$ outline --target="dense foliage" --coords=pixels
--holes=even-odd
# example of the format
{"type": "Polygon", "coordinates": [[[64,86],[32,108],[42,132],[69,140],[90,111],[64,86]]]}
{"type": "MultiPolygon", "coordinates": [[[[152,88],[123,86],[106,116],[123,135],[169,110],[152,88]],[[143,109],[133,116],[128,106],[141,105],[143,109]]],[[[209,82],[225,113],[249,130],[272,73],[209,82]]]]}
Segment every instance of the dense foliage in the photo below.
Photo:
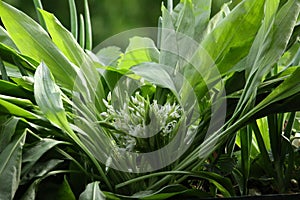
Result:
{"type": "Polygon", "coordinates": [[[78,17],[74,0],[70,0],[71,31],[67,30],[54,15],[42,9],[40,1],[35,1],[38,11],[39,24],[19,10],[0,0],[0,16],[4,26],[0,30],[0,199],[144,199],[158,199],[196,197],[227,197],[241,195],[298,192],[300,161],[299,147],[300,73],[299,60],[300,44],[298,40],[300,0],[245,0],[229,2],[221,5],[219,0],[183,0],[174,7],[171,0],[161,8],[162,13],[155,38],[133,36],[125,50],[114,46],[92,50],[92,31],[87,0],[84,1],[84,14],[78,17]]]}

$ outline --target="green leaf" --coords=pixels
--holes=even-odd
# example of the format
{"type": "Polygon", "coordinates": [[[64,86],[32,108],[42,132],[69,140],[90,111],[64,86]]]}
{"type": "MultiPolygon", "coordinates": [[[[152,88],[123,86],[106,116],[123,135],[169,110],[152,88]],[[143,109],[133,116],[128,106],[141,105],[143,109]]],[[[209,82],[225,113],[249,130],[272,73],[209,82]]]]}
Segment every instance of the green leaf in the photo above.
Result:
{"type": "Polygon", "coordinates": [[[10,117],[3,120],[5,121],[1,122],[0,123],[0,152],[2,152],[11,141],[12,138],[16,130],[17,126],[18,123],[20,119],[16,117],[10,117]]]}
{"type": "Polygon", "coordinates": [[[16,105],[5,100],[0,99],[0,113],[4,113],[13,115],[30,119],[36,119],[41,118],[39,117],[33,113],[30,112],[16,105]]]}
{"type": "Polygon", "coordinates": [[[156,85],[158,85],[164,88],[167,88],[176,93],[177,93],[176,90],[177,92],[176,86],[174,82],[174,78],[170,76],[169,71],[170,69],[167,68],[162,65],[154,63],[144,63],[142,64],[138,64],[140,65],[131,68],[130,70],[136,74],[144,78],[148,81],[156,85]]]}
{"type": "Polygon", "coordinates": [[[207,52],[216,63],[218,66],[220,73],[223,74],[229,70],[236,64],[244,57],[248,54],[250,48],[256,34],[261,24],[263,14],[264,0],[244,0],[218,24],[214,30],[205,37],[201,43],[201,45],[207,52]]]}
{"type": "Polygon", "coordinates": [[[38,179],[34,181],[25,192],[22,196],[21,199],[22,200],[35,200],[36,198],[38,189],[41,179],[38,179]]]}
{"type": "Polygon", "coordinates": [[[0,43],[2,43],[8,46],[14,48],[12,49],[17,49],[16,45],[14,43],[11,39],[7,32],[6,31],[1,25],[0,28],[0,43]]]}
{"type": "Polygon", "coordinates": [[[85,39],[86,41],[85,34],[86,34],[85,31],[85,23],[84,18],[82,14],[80,14],[80,31],[79,38],[80,36],[79,41],[81,48],[83,48],[84,50],[85,44],[85,39]]]}
{"type": "Polygon", "coordinates": [[[269,0],[267,3],[268,8],[266,12],[266,16],[264,22],[259,31],[248,56],[248,59],[246,63],[246,66],[252,67],[247,70],[249,74],[250,73],[244,90],[239,103],[236,109],[245,110],[247,113],[247,108],[246,104],[248,104],[254,101],[257,88],[262,79],[270,70],[273,66],[283,54],[287,44],[291,35],[296,22],[297,17],[299,13],[299,1],[291,0],[285,5],[276,13],[279,1],[273,1],[269,0]],[[282,30],[286,30],[283,33],[282,30]]]}
{"type": "Polygon", "coordinates": [[[176,65],[178,60],[178,53],[179,49],[178,49],[176,36],[175,27],[174,28],[172,17],[168,10],[167,10],[163,5],[161,9],[162,11],[162,23],[160,32],[160,43],[159,41],[160,46],[158,48],[160,49],[159,62],[161,64],[175,68],[176,65]]]}
{"type": "MultiPolygon", "coordinates": [[[[36,69],[36,66],[38,66],[38,63],[34,60],[21,54],[15,49],[4,44],[0,43],[0,54],[2,59],[7,62],[14,65],[17,63],[19,64],[26,69],[31,71],[36,69]]],[[[18,65],[19,69],[21,68],[18,65]]]]}
{"type": "Polygon", "coordinates": [[[36,101],[39,106],[41,110],[50,122],[57,126],[62,128],[68,132],[72,132],[72,131],[69,125],[63,105],[62,100],[61,92],[59,88],[55,83],[47,66],[42,62],[40,66],[38,67],[34,76],[34,94],[36,101]]]}
{"type": "Polygon", "coordinates": [[[55,199],[62,200],[76,200],[74,193],[73,193],[71,188],[66,177],[67,176],[64,176],[64,180],[62,184],[58,187],[57,196],[57,198],[55,199]]]}
{"type": "Polygon", "coordinates": [[[191,189],[189,189],[183,186],[178,184],[173,184],[175,185],[168,185],[153,193],[152,191],[148,191],[148,195],[146,190],[144,193],[144,196],[142,192],[137,194],[133,195],[133,197],[139,197],[140,199],[151,200],[167,199],[181,194],[183,195],[182,197],[196,196],[201,197],[209,197],[209,194],[206,194],[206,193],[191,189]]]}
{"type": "Polygon", "coordinates": [[[77,14],[76,5],[74,0],[68,0],[69,4],[70,14],[71,26],[71,30],[72,34],[76,41],[78,38],[78,23],[77,14]]]}
{"type": "Polygon", "coordinates": [[[121,51],[119,47],[114,46],[110,46],[99,50],[96,54],[97,58],[98,58],[98,62],[104,66],[116,66],[117,62],[117,61],[123,53],[121,51]]]}
{"type": "Polygon", "coordinates": [[[26,133],[26,129],[22,134],[18,136],[9,144],[7,146],[0,154],[0,180],[1,184],[0,191],[0,199],[13,199],[15,193],[19,185],[21,171],[22,151],[23,146],[25,141],[26,133]]]}
{"type": "Polygon", "coordinates": [[[30,166],[31,167],[29,171],[27,173],[27,171],[29,168],[28,164],[29,165],[31,165],[31,163],[25,163],[24,167],[22,169],[21,180],[20,185],[23,185],[27,183],[33,179],[44,177],[46,174],[50,172],[60,164],[64,162],[63,160],[56,159],[52,159],[44,162],[40,162],[34,163],[36,162],[34,161],[31,162],[36,164],[32,165],[34,166],[30,166]]]}
{"type": "Polygon", "coordinates": [[[50,122],[67,133],[72,140],[85,152],[95,165],[107,185],[111,188],[111,185],[98,162],[95,158],[81,141],[71,128],[67,119],[66,113],[63,106],[62,99],[62,93],[57,85],[55,84],[50,72],[46,65],[42,62],[40,66],[37,69],[34,78],[35,79],[34,92],[35,99],[41,110],[50,122]]]}
{"type": "Polygon", "coordinates": [[[43,138],[45,139],[41,139],[39,142],[29,149],[26,149],[26,150],[23,156],[23,163],[22,176],[30,172],[28,171],[31,170],[32,166],[47,152],[55,146],[64,142],[60,141],[59,141],[47,138],[43,138]]]}
{"type": "Polygon", "coordinates": [[[7,74],[7,72],[4,65],[2,60],[0,56],[0,66],[1,78],[6,81],[9,81],[7,74]]]}
{"type": "Polygon", "coordinates": [[[100,190],[99,186],[99,182],[97,180],[96,182],[90,183],[86,186],[86,188],[84,192],[80,194],[79,199],[80,200],[102,200],[106,199],[104,193],[100,190]]]}
{"type": "Polygon", "coordinates": [[[130,69],[130,67],[146,62],[158,61],[159,53],[154,43],[151,39],[147,38],[145,38],[135,36],[135,37],[131,38],[129,42],[129,46],[128,46],[124,55],[119,61],[120,63],[117,68],[124,69],[130,69]]]}
{"type": "Polygon", "coordinates": [[[84,9],[85,25],[85,34],[86,38],[85,43],[85,48],[88,50],[92,50],[92,31],[91,18],[89,10],[88,0],[84,0],[84,9]]]}
{"type": "Polygon", "coordinates": [[[84,64],[86,64],[86,59],[88,59],[87,55],[85,53],[71,33],[64,27],[61,24],[56,17],[52,14],[46,11],[42,10],[40,10],[41,15],[42,15],[47,27],[48,32],[49,32],[53,42],[71,62],[80,67],[84,64]]]}
{"type": "Polygon", "coordinates": [[[41,15],[38,10],[40,9],[44,9],[43,8],[41,1],[42,0],[33,0],[35,8],[39,23],[40,23],[42,27],[46,30],[46,26],[42,16],[41,15]]]}
{"type": "Polygon", "coordinates": [[[193,7],[195,19],[195,30],[194,39],[199,42],[201,41],[204,34],[205,29],[206,29],[210,18],[211,12],[211,8],[212,0],[203,0],[199,1],[197,0],[193,0],[192,3],[193,3],[193,7]]]}
{"type": "Polygon", "coordinates": [[[28,98],[29,96],[24,90],[17,85],[11,82],[3,81],[5,80],[0,80],[0,94],[5,95],[17,97],[24,98],[28,98]]]}
{"type": "MultiPolygon", "coordinates": [[[[183,7],[179,11],[175,26],[176,28],[177,26],[176,31],[178,33],[182,33],[186,36],[193,38],[194,34],[195,18],[193,10],[192,3],[190,0],[185,0],[184,3],[183,7]]],[[[176,38],[179,39],[180,42],[180,38],[176,38]]]]}
{"type": "Polygon", "coordinates": [[[99,73],[98,73],[94,64],[90,57],[87,55],[79,45],[71,33],[61,25],[59,21],[51,14],[42,10],[40,11],[43,16],[47,26],[49,32],[53,41],[69,60],[79,67],[80,67],[80,71],[78,71],[78,75],[76,77],[72,77],[76,80],[76,85],[72,89],[76,90],[78,85],[82,86],[84,82],[87,82],[88,84],[82,88],[80,88],[80,91],[84,97],[84,98],[88,98],[88,101],[94,101],[94,97],[98,102],[95,104],[99,104],[103,110],[104,106],[102,100],[105,96],[99,73]],[[90,94],[95,95],[90,97],[90,94]]]}
{"type": "Polygon", "coordinates": [[[27,110],[33,109],[34,105],[30,100],[26,99],[18,98],[4,95],[0,94],[0,99],[4,100],[13,104],[17,106],[19,106],[27,110]]]}
{"type": "Polygon", "coordinates": [[[1,1],[0,4],[0,16],[5,27],[11,38],[17,46],[21,53],[27,56],[31,57],[39,62],[44,61],[50,69],[56,79],[57,82],[68,89],[73,89],[74,78],[76,77],[76,69],[58,49],[51,40],[47,33],[43,28],[32,19],[22,12],[5,3],[1,1]]]}

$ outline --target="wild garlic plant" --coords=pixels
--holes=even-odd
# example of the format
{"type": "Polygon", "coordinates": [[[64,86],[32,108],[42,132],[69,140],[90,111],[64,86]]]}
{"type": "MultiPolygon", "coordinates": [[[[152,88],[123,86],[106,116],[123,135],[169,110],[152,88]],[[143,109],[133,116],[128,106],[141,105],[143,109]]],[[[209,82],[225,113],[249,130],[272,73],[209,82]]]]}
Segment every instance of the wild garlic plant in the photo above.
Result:
{"type": "Polygon", "coordinates": [[[176,134],[176,128],[183,112],[181,106],[176,102],[167,101],[164,105],[158,104],[157,100],[150,101],[149,97],[145,98],[138,91],[132,96],[126,95],[127,97],[126,102],[118,109],[113,106],[111,100],[111,93],[109,94],[107,99],[103,101],[108,111],[100,113],[105,120],[101,124],[106,123],[112,130],[113,137],[117,140],[121,148],[125,148],[128,151],[132,151],[141,152],[145,151],[145,146],[146,140],[151,140],[151,137],[158,141],[154,143],[160,145],[151,145],[147,151],[153,151],[169,143],[176,134]]]}

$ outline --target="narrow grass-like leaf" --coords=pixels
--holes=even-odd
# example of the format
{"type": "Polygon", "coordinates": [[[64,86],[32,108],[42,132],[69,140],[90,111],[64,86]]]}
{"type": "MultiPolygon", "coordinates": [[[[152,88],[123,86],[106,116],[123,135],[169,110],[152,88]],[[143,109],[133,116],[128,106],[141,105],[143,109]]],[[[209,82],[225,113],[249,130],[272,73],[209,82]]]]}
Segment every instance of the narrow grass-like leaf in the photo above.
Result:
{"type": "Polygon", "coordinates": [[[5,67],[3,62],[0,56],[0,69],[1,75],[3,80],[8,81],[9,81],[5,67]]]}
{"type": "Polygon", "coordinates": [[[255,135],[256,140],[261,154],[264,161],[265,166],[264,167],[265,171],[270,177],[274,177],[275,175],[273,169],[272,163],[270,158],[269,155],[267,145],[266,145],[264,140],[262,136],[262,134],[257,124],[257,122],[255,122],[251,124],[251,127],[255,135]]]}
{"type": "Polygon", "coordinates": [[[43,8],[41,1],[42,0],[33,0],[36,11],[36,13],[40,24],[46,31],[46,26],[44,21],[41,15],[38,10],[40,9],[44,9],[43,8]]]}
{"type": "Polygon", "coordinates": [[[85,43],[86,39],[85,24],[84,17],[81,13],[80,16],[80,33],[79,38],[80,36],[79,41],[79,43],[81,47],[82,48],[84,49],[86,45],[85,43]]]}
{"type": "Polygon", "coordinates": [[[241,165],[243,176],[243,185],[244,183],[243,190],[244,188],[242,195],[247,195],[248,193],[248,182],[250,171],[250,162],[251,158],[250,157],[251,153],[252,141],[252,134],[251,129],[248,128],[250,127],[246,127],[240,130],[241,152],[241,165]]]}
{"type": "MultiPolygon", "coordinates": [[[[221,191],[224,196],[228,197],[234,194],[233,188],[230,186],[232,185],[229,179],[225,178],[218,174],[210,172],[206,172],[202,171],[198,172],[180,171],[177,171],[173,170],[174,171],[167,171],[154,173],[138,177],[119,184],[115,186],[116,188],[117,189],[125,186],[126,185],[143,180],[149,178],[158,176],[169,175],[182,175],[195,177],[204,179],[209,181],[213,184],[221,191]]],[[[154,188],[156,185],[155,183],[148,188],[149,190],[154,188]]]]}
{"type": "Polygon", "coordinates": [[[4,113],[29,119],[38,119],[39,117],[33,113],[30,112],[8,101],[1,99],[0,100],[0,113],[4,113]]]}
{"type": "Polygon", "coordinates": [[[71,31],[73,35],[76,41],[78,38],[78,21],[76,5],[74,0],[68,0],[69,4],[70,13],[71,27],[71,31]]]}
{"type": "Polygon", "coordinates": [[[85,48],[88,50],[92,50],[92,29],[91,18],[89,9],[88,0],[84,0],[84,9],[85,25],[85,31],[86,35],[85,48]]]}
{"type": "Polygon", "coordinates": [[[163,5],[161,9],[162,11],[162,19],[163,17],[161,28],[160,43],[159,41],[160,47],[160,54],[159,63],[167,66],[174,67],[175,69],[178,59],[178,48],[176,39],[175,26],[174,28],[172,17],[168,11],[163,5]]]}
{"type": "Polygon", "coordinates": [[[1,184],[0,191],[0,199],[13,199],[14,196],[17,189],[19,185],[21,169],[22,153],[22,149],[25,141],[26,133],[26,129],[22,134],[16,137],[0,154],[0,180],[1,184]]]}

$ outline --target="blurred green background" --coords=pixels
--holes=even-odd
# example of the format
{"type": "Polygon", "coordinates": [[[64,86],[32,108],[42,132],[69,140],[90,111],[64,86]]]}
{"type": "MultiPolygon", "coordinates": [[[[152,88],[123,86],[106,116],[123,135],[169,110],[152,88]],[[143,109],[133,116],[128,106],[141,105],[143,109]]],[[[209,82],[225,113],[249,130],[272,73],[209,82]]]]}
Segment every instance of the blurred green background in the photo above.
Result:
{"type": "MultiPolygon", "coordinates": [[[[161,14],[160,10],[162,2],[167,6],[167,0],[103,0],[89,0],[90,11],[92,19],[93,33],[93,42],[94,46],[98,44],[111,36],[126,30],[142,27],[157,27],[158,18],[161,14]]],[[[70,23],[68,0],[42,0],[43,5],[45,10],[55,14],[56,17],[60,20],[63,25],[69,29],[70,23]]],[[[36,14],[34,8],[33,0],[3,0],[6,2],[25,12],[32,17],[36,19],[36,14]]],[[[75,0],[77,7],[79,13],[83,13],[84,0],[75,0]]],[[[180,0],[174,0],[174,5],[180,0]]]]}

